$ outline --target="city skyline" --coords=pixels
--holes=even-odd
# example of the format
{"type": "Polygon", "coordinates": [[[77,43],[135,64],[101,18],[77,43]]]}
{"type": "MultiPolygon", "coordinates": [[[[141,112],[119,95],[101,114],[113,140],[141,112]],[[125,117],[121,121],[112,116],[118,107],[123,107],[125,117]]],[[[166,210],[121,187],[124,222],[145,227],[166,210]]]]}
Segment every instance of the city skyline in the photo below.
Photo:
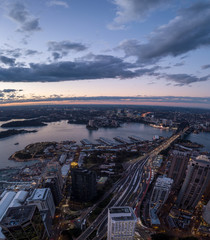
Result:
{"type": "Polygon", "coordinates": [[[153,1],[121,0],[88,1],[74,0],[41,0],[31,1],[27,0],[15,1],[2,0],[0,4],[0,28],[3,33],[0,37],[0,106],[23,104],[133,104],[177,106],[210,108],[209,82],[210,74],[209,46],[210,42],[210,2],[205,0],[200,1],[192,0],[183,1],[179,0],[169,1],[163,0],[153,1]]]}

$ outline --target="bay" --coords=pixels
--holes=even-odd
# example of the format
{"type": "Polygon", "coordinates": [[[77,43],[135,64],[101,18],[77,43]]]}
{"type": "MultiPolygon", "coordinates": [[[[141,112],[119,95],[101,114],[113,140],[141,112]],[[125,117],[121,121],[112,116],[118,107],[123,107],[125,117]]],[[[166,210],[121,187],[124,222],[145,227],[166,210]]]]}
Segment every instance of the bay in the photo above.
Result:
{"type": "MultiPolygon", "coordinates": [[[[111,139],[117,136],[120,136],[126,138],[129,136],[134,135],[138,136],[146,140],[152,140],[153,135],[157,135],[167,137],[172,135],[172,131],[168,131],[156,128],[151,127],[148,125],[140,123],[124,123],[121,127],[117,128],[101,128],[97,130],[88,130],[85,125],[79,124],[70,124],[66,121],[56,122],[48,123],[48,125],[43,127],[28,127],[23,129],[30,130],[36,130],[39,132],[33,133],[29,133],[11,136],[11,137],[0,139],[0,169],[8,167],[20,167],[34,163],[32,162],[25,163],[12,161],[7,159],[14,153],[19,150],[23,149],[29,144],[37,142],[52,141],[56,141],[58,142],[68,140],[76,140],[79,145],[81,140],[85,138],[94,143],[96,143],[96,138],[103,137],[111,139]],[[18,145],[14,145],[15,143],[19,143],[18,145]]],[[[201,133],[199,134],[191,134],[186,138],[194,142],[204,145],[203,151],[210,151],[210,133],[201,133]]],[[[4,131],[8,129],[0,128],[0,131],[4,131]]],[[[6,122],[0,122],[0,126],[1,125],[6,122]]]]}
{"type": "MultiPolygon", "coordinates": [[[[76,140],[79,145],[81,140],[85,138],[94,143],[96,143],[96,138],[103,137],[113,139],[113,137],[120,136],[126,138],[129,136],[134,135],[138,136],[146,140],[152,140],[153,135],[159,135],[165,137],[169,136],[173,133],[171,131],[167,131],[151,127],[147,125],[139,123],[128,123],[122,124],[122,126],[118,128],[101,128],[97,130],[88,130],[85,125],[77,124],[70,124],[66,121],[56,122],[48,123],[48,125],[43,127],[26,127],[23,129],[30,130],[36,130],[39,132],[33,133],[29,133],[17,135],[2,139],[0,139],[0,169],[7,167],[20,167],[26,165],[26,163],[22,163],[9,160],[8,159],[13,153],[17,151],[22,149],[29,144],[37,142],[52,141],[56,141],[58,142],[66,140],[76,140]],[[15,143],[19,143],[18,145],[14,145],[15,143]]],[[[7,129],[0,128],[0,131],[4,131],[7,129]]],[[[6,122],[0,122],[0,126],[1,125],[6,122]]],[[[29,161],[27,164],[32,164],[29,161]]]]}
{"type": "Polygon", "coordinates": [[[208,132],[200,132],[199,134],[191,133],[186,139],[191,141],[194,142],[198,143],[204,146],[203,147],[201,150],[202,151],[206,151],[210,152],[210,133],[208,132]]]}

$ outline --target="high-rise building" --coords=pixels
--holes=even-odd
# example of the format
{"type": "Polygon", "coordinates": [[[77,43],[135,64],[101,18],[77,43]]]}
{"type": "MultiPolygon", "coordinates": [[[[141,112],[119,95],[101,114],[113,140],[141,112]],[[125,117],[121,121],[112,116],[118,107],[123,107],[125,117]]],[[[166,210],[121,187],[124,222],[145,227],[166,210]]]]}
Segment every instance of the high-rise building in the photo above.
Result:
{"type": "Polygon", "coordinates": [[[161,208],[161,207],[166,201],[168,197],[173,183],[173,179],[162,176],[161,176],[157,178],[155,185],[153,189],[152,194],[150,200],[150,206],[155,207],[153,206],[158,205],[157,209],[161,208]]]}
{"type": "Polygon", "coordinates": [[[81,201],[89,201],[93,199],[96,195],[96,173],[87,169],[81,168],[75,168],[71,170],[72,184],[72,194],[74,199],[81,201]]]}
{"type": "Polygon", "coordinates": [[[207,156],[203,155],[201,155],[194,159],[190,159],[190,161],[188,165],[186,176],[184,182],[178,195],[177,202],[177,206],[182,209],[189,210],[195,208],[195,207],[200,199],[208,184],[210,179],[210,161],[207,156]]]}
{"type": "Polygon", "coordinates": [[[173,185],[178,188],[183,181],[186,173],[187,166],[190,156],[189,157],[189,152],[183,152],[176,150],[172,150],[169,155],[170,167],[167,175],[168,177],[173,179],[174,181],[173,185]]]}
{"type": "Polygon", "coordinates": [[[43,186],[46,188],[50,188],[53,198],[55,205],[56,206],[58,206],[60,202],[62,199],[62,191],[60,187],[60,185],[58,181],[58,178],[55,176],[49,176],[44,179],[43,186]]]}
{"type": "Polygon", "coordinates": [[[43,187],[47,188],[51,188],[50,189],[52,193],[54,202],[56,206],[58,206],[62,198],[63,181],[62,177],[61,168],[59,164],[57,163],[49,163],[46,167],[44,176],[43,187]]]}
{"type": "Polygon", "coordinates": [[[50,188],[40,188],[34,190],[32,194],[27,200],[28,205],[36,205],[38,208],[40,212],[45,212],[49,211],[50,214],[53,219],[55,212],[55,206],[52,194],[50,188]]]}
{"type": "Polygon", "coordinates": [[[29,205],[27,206],[21,206],[9,208],[0,223],[2,230],[3,233],[6,237],[6,239],[13,240],[21,240],[26,239],[35,240],[45,240],[47,235],[46,234],[46,230],[40,214],[38,208],[34,205],[29,205]]]}
{"type": "Polygon", "coordinates": [[[108,230],[107,237],[108,235],[108,240],[134,240],[135,228],[137,220],[137,219],[132,208],[127,206],[123,206],[121,207],[113,207],[108,209],[108,230]]]}
{"type": "Polygon", "coordinates": [[[51,162],[53,163],[48,163],[45,170],[45,176],[48,177],[56,177],[60,188],[62,191],[63,187],[63,183],[64,185],[62,177],[61,166],[56,162],[51,162]]]}

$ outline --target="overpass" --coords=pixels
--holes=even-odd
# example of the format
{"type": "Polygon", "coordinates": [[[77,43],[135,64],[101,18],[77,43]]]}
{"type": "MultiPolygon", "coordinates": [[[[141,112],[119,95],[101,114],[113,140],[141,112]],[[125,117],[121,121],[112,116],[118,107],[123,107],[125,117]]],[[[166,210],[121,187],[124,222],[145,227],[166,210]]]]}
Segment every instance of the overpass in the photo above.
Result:
{"type": "Polygon", "coordinates": [[[115,193],[112,199],[90,226],[76,239],[81,240],[87,239],[95,231],[97,231],[96,237],[92,239],[97,240],[102,239],[106,235],[107,231],[108,208],[115,206],[121,206],[126,205],[130,206],[134,208],[135,206],[139,207],[148,189],[149,182],[145,180],[144,169],[144,165],[150,165],[152,159],[158,155],[161,151],[166,149],[175,141],[189,130],[189,125],[167,139],[157,147],[148,153],[143,156],[139,157],[132,161],[131,165],[129,167],[126,171],[123,177],[119,180],[117,182],[112,188],[109,192],[111,193],[115,193]]]}

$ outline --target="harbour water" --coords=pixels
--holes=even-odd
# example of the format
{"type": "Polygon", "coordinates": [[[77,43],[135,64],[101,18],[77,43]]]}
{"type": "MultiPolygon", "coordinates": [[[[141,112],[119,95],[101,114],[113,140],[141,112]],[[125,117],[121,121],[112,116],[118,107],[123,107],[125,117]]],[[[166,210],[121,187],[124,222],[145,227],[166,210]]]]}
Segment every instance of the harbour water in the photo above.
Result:
{"type": "MultiPolygon", "coordinates": [[[[17,151],[22,149],[29,144],[37,142],[52,141],[56,141],[73,140],[77,141],[77,144],[80,144],[80,140],[85,138],[94,143],[96,143],[96,139],[100,137],[107,138],[113,140],[114,137],[119,136],[126,138],[129,136],[134,135],[138,136],[146,140],[152,140],[153,135],[159,135],[164,137],[171,136],[172,132],[151,127],[147,125],[138,123],[128,123],[122,124],[122,126],[118,128],[101,128],[97,130],[88,130],[85,125],[77,124],[68,124],[67,121],[56,122],[48,123],[48,125],[43,127],[29,127],[23,129],[30,130],[36,130],[39,132],[16,135],[6,138],[0,139],[0,169],[8,167],[20,167],[26,165],[26,162],[22,163],[9,160],[8,159],[13,153],[17,151]]],[[[210,133],[202,133],[200,134],[192,134],[188,137],[190,141],[195,141],[204,145],[205,146],[205,150],[210,151],[210,133]]],[[[0,128],[0,131],[5,131],[6,129],[0,128]]],[[[5,122],[0,122],[0,125],[4,123],[5,122]]]]}
{"type": "MultiPolygon", "coordinates": [[[[77,144],[80,144],[80,140],[85,138],[94,143],[96,143],[96,138],[103,137],[108,138],[113,140],[113,137],[120,136],[125,138],[132,135],[136,135],[146,140],[152,140],[153,135],[160,135],[165,137],[170,136],[173,132],[153,128],[145,124],[131,123],[122,124],[122,126],[118,128],[101,128],[97,130],[88,130],[85,125],[77,124],[68,124],[67,121],[56,122],[48,123],[48,125],[43,127],[24,127],[24,129],[29,130],[37,130],[39,132],[16,135],[6,138],[0,140],[0,168],[4,168],[8,166],[12,167],[16,167],[25,165],[27,163],[20,163],[9,160],[8,159],[13,153],[17,151],[22,149],[29,144],[37,142],[52,141],[56,141],[73,140],[77,141],[77,144]],[[15,143],[20,143],[16,146],[15,143]]],[[[0,128],[0,131],[5,131],[6,129],[0,128]]],[[[0,125],[4,123],[0,122],[0,125]]]]}

